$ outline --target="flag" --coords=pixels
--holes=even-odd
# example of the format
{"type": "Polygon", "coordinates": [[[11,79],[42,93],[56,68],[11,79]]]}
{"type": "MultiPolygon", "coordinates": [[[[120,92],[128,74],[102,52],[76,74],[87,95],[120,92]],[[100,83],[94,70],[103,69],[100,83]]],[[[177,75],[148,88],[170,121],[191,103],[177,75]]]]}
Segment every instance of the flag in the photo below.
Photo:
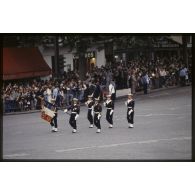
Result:
{"type": "Polygon", "coordinates": [[[46,121],[50,123],[52,119],[55,115],[54,110],[55,112],[56,107],[52,104],[48,102],[45,101],[43,107],[41,111],[41,118],[46,121]]]}

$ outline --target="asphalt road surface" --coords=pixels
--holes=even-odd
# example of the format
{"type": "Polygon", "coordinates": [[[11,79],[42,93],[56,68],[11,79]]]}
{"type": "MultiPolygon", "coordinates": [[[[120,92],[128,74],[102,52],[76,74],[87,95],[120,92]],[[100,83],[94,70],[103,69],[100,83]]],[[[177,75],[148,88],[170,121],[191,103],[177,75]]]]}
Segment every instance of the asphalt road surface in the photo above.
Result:
{"type": "Polygon", "coordinates": [[[3,116],[3,159],[21,159],[66,160],[156,160],[191,160],[191,155],[192,113],[191,109],[192,105],[191,91],[191,87],[184,87],[180,88],[168,89],[145,95],[140,95],[135,98],[135,123],[133,129],[129,129],[126,119],[126,107],[124,103],[126,99],[120,99],[115,102],[114,121],[114,129],[109,129],[105,117],[107,109],[103,108],[101,123],[102,129],[100,134],[96,134],[96,128],[88,129],[89,124],[86,117],[87,113],[87,107],[81,107],[81,112],[77,122],[78,124],[78,133],[72,135],[72,130],[68,122],[70,117],[61,111],[59,111],[58,118],[59,132],[53,134],[50,130],[50,125],[40,118],[40,113],[36,113],[15,115],[3,116]]]}

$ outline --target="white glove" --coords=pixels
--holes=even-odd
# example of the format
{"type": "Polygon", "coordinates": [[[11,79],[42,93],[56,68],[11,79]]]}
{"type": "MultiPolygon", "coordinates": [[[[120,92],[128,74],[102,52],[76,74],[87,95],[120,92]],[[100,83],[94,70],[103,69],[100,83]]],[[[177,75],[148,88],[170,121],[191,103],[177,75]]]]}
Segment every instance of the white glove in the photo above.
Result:
{"type": "Polygon", "coordinates": [[[129,116],[133,111],[132,109],[128,112],[129,116]]]}
{"type": "Polygon", "coordinates": [[[101,116],[101,114],[98,114],[98,120],[100,120],[101,116]]]}
{"type": "Polygon", "coordinates": [[[114,111],[115,110],[111,110],[110,113],[111,116],[112,114],[114,111]]]}
{"type": "Polygon", "coordinates": [[[76,121],[79,116],[78,113],[75,117],[75,119],[76,121]]]}
{"type": "Polygon", "coordinates": [[[106,102],[102,103],[105,105],[103,106],[106,106],[106,102]]]}
{"type": "Polygon", "coordinates": [[[65,113],[69,110],[65,109],[64,112],[65,113]]]}

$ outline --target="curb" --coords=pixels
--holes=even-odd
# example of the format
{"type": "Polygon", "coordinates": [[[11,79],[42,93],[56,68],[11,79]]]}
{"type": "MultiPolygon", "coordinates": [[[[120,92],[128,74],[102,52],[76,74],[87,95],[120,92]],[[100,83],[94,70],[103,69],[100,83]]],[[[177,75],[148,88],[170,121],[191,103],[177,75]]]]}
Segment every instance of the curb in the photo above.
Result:
{"type": "Polygon", "coordinates": [[[40,110],[31,110],[33,111],[19,112],[13,112],[7,113],[3,113],[3,116],[15,115],[28,114],[40,112],[40,110]]]}
{"type": "MultiPolygon", "coordinates": [[[[34,111],[19,112],[3,113],[3,116],[15,115],[26,114],[37,113],[41,111],[39,110],[32,110],[34,111]]],[[[154,89],[150,90],[148,94],[146,95],[153,93],[160,91],[167,90],[175,89],[176,88],[180,88],[180,86],[172,86],[174,87],[162,88],[154,89]]],[[[119,100],[124,98],[128,96],[127,95],[123,95],[115,98],[117,99],[115,100],[119,100]]],[[[143,92],[144,91],[139,91],[141,92],[137,92],[136,95],[136,96],[139,95],[145,95],[143,92]]],[[[84,103],[82,103],[81,106],[84,106],[84,103]]]]}

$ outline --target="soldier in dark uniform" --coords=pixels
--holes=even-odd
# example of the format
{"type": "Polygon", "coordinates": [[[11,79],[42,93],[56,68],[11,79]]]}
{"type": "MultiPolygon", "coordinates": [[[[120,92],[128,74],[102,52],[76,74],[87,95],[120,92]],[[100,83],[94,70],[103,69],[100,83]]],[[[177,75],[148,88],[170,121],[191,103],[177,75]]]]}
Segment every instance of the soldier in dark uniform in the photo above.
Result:
{"type": "Polygon", "coordinates": [[[101,129],[100,119],[101,117],[102,107],[99,102],[99,98],[95,98],[94,113],[94,123],[97,128],[97,129],[96,133],[100,133],[101,129]]]}
{"type": "Polygon", "coordinates": [[[57,117],[58,117],[57,112],[58,110],[55,99],[51,99],[51,104],[54,106],[52,110],[53,110],[55,114],[50,123],[52,129],[50,130],[53,132],[57,132],[58,130],[57,117]]]}
{"type": "Polygon", "coordinates": [[[80,111],[80,107],[78,101],[78,99],[74,98],[73,99],[73,104],[63,111],[66,112],[69,110],[71,110],[70,118],[69,123],[73,129],[72,133],[76,133],[77,131],[77,126],[76,121],[79,116],[80,111]]]}
{"type": "Polygon", "coordinates": [[[88,95],[88,101],[86,102],[85,103],[88,108],[88,113],[87,117],[90,123],[90,124],[89,128],[93,128],[93,109],[94,101],[92,100],[92,96],[88,95]]]}
{"type": "Polygon", "coordinates": [[[127,107],[127,120],[129,124],[129,128],[133,128],[134,120],[134,103],[135,105],[133,98],[133,94],[128,94],[128,99],[125,103],[125,104],[127,107]]]}
{"type": "Polygon", "coordinates": [[[104,101],[104,106],[108,107],[107,108],[106,119],[110,125],[109,124],[109,128],[112,128],[113,126],[113,117],[114,107],[114,103],[112,99],[111,101],[111,95],[107,95],[107,99],[105,103],[104,101]]]}

